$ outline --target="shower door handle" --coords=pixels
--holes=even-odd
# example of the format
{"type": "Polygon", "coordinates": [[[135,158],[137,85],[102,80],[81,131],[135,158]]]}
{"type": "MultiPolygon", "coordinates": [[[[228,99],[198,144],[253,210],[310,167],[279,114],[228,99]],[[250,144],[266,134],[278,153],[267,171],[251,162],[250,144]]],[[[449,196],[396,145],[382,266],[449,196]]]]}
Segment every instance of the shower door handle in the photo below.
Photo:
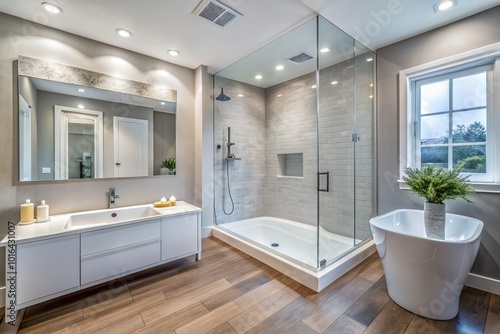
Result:
{"type": "Polygon", "coordinates": [[[325,192],[329,192],[329,173],[328,171],[326,172],[318,172],[318,191],[325,192]],[[322,175],[326,175],[326,188],[321,188],[321,177],[322,175]]]}

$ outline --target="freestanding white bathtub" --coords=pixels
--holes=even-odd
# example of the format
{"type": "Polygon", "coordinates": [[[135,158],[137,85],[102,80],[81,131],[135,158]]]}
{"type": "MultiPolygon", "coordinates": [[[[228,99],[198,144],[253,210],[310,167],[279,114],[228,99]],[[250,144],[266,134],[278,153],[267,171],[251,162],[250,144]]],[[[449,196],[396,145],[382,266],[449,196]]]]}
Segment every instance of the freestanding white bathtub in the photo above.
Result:
{"type": "Polygon", "coordinates": [[[441,240],[427,238],[424,225],[423,210],[396,210],[371,219],[370,224],[378,252],[381,258],[386,278],[389,295],[397,304],[414,313],[429,318],[439,320],[448,320],[453,318],[458,314],[459,297],[478,251],[483,224],[480,220],[455,214],[446,214],[445,239],[441,240]]]}
{"type": "Polygon", "coordinates": [[[331,233],[320,227],[319,232],[319,250],[317,246],[318,234],[317,227],[274,217],[257,217],[224,224],[213,228],[214,236],[228,243],[278,270],[292,278],[316,291],[320,290],[375,252],[373,241],[364,242],[354,248],[361,241],[331,233]],[[325,264],[335,261],[332,265],[318,267],[318,250],[319,252],[319,261],[325,260],[325,264]]]}

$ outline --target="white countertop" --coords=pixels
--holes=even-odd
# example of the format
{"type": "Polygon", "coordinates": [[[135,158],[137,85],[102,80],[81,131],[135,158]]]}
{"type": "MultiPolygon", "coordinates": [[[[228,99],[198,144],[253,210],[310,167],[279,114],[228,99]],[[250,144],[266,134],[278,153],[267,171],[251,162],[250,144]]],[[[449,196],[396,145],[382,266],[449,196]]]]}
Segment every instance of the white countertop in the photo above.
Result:
{"type": "MultiPolygon", "coordinates": [[[[70,213],[50,216],[50,221],[23,225],[19,223],[16,226],[14,233],[16,244],[30,242],[68,235],[79,234],[85,232],[132,224],[139,222],[160,219],[165,217],[182,215],[188,213],[194,213],[201,212],[201,209],[188,203],[181,201],[177,201],[175,206],[167,207],[155,207],[151,204],[131,206],[125,208],[146,207],[151,207],[158,211],[161,215],[114,223],[104,224],[81,228],[65,229],[65,226],[71,215],[104,212],[112,212],[114,209],[105,209],[70,213]]],[[[0,242],[0,247],[4,247],[8,244],[9,238],[9,234],[0,242]]],[[[116,209],[121,209],[126,207],[117,207],[116,209]]]]}

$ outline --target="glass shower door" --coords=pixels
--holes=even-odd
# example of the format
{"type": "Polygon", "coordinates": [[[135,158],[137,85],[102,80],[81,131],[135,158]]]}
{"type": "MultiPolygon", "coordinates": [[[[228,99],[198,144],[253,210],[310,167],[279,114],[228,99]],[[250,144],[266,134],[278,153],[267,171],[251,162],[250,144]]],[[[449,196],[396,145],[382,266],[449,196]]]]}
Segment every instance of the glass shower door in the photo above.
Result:
{"type": "Polygon", "coordinates": [[[355,124],[355,101],[356,97],[355,86],[355,41],[349,36],[324,18],[319,17],[319,38],[318,43],[319,57],[319,66],[318,83],[319,87],[318,130],[318,173],[319,229],[318,241],[319,267],[329,263],[354,247],[355,239],[355,149],[358,139],[355,124]]]}

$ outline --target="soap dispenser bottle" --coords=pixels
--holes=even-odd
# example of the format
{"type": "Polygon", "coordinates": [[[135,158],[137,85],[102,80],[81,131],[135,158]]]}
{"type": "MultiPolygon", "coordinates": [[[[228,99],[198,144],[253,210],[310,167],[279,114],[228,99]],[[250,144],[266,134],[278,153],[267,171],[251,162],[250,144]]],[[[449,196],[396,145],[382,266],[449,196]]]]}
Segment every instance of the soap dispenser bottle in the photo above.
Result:
{"type": "Polygon", "coordinates": [[[27,199],[25,203],[21,205],[20,222],[21,223],[33,223],[34,221],[34,204],[30,202],[30,199],[27,199]]]}
{"type": "Polygon", "coordinates": [[[49,207],[45,202],[45,200],[42,200],[40,205],[37,208],[37,222],[44,222],[49,220],[49,207]]]}

